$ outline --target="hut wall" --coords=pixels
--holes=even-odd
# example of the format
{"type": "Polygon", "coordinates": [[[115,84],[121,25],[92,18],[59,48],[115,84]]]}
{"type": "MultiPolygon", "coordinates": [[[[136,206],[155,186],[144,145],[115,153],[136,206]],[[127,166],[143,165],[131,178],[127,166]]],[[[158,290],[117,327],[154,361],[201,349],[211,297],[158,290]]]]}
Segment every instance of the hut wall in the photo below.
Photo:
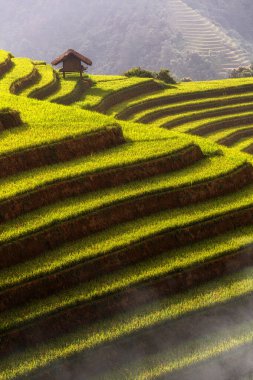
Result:
{"type": "Polygon", "coordinates": [[[63,63],[63,71],[68,72],[79,72],[81,69],[81,63],[80,59],[79,59],[75,57],[68,57],[63,63]]]}

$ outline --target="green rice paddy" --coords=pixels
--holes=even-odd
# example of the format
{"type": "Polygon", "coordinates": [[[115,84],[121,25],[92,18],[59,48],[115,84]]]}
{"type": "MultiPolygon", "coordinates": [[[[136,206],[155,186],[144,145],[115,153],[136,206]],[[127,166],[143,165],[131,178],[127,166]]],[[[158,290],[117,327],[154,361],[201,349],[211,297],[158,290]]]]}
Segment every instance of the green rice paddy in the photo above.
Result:
{"type": "MultiPolygon", "coordinates": [[[[23,122],[22,126],[1,130],[0,155],[6,157],[20,151],[31,151],[35,154],[38,147],[94,133],[106,127],[121,126],[126,144],[68,161],[21,172],[0,179],[0,202],[17,201],[19,196],[26,195],[29,203],[29,196],[38,190],[79,177],[84,181],[92,174],[114,170],[116,176],[120,169],[138,164],[140,172],[145,170],[146,179],[137,179],[109,188],[101,182],[100,189],[69,197],[68,193],[52,204],[45,199],[43,205],[26,214],[22,208],[19,217],[0,224],[0,248],[3,255],[8,252],[8,244],[21,242],[23,238],[36,239],[37,233],[65,225],[67,221],[78,220],[86,215],[100,215],[100,211],[119,205],[123,208],[131,201],[139,202],[147,197],[184,189],[193,189],[196,184],[207,183],[207,193],[217,178],[232,181],[253,158],[243,151],[253,143],[253,137],[238,137],[230,149],[218,144],[219,140],[236,132],[252,128],[250,121],[244,121],[253,117],[252,101],[253,79],[249,78],[202,82],[181,83],[139,96],[133,90],[152,80],[119,76],[85,75],[83,81],[91,79],[94,85],[88,89],[75,74],[67,76],[66,80],[49,65],[26,58],[11,58],[12,63],[0,79],[0,109],[8,108],[19,111],[23,122]],[[172,157],[177,162],[179,154],[197,145],[203,151],[203,157],[191,165],[179,166],[176,171],[149,174],[149,168],[143,165],[163,157],[172,157]],[[110,105],[109,101],[104,115],[94,111],[94,107],[112,95],[116,96],[129,89],[129,100],[110,105]],[[195,136],[196,131],[207,125],[211,127],[205,137],[195,136]],[[33,99],[40,90],[49,89],[43,100],[33,99]],[[131,111],[128,121],[121,120],[122,111],[131,111]],[[18,83],[19,95],[14,95],[12,90],[18,83]],[[153,122],[143,119],[156,114],[153,122]],[[67,98],[70,105],[57,104],[67,98]],[[169,122],[173,123],[169,129],[162,127],[169,122]]],[[[180,230],[190,234],[189,226],[198,225],[200,229],[205,221],[227,218],[233,213],[253,208],[253,186],[250,173],[246,184],[240,189],[201,202],[196,191],[194,202],[189,200],[189,206],[180,207],[180,199],[173,206],[143,217],[137,206],[135,218],[130,221],[104,225],[101,231],[53,248],[50,244],[37,256],[35,243],[34,255],[26,256],[24,246],[18,248],[25,258],[22,262],[0,269],[0,297],[10,290],[18,289],[22,293],[38,279],[47,280],[77,266],[91,263],[121,251],[130,256],[135,246],[140,245],[144,252],[156,236],[173,232],[179,239],[171,251],[165,249],[129,265],[119,262],[116,270],[95,274],[93,279],[75,283],[59,290],[52,289],[50,295],[37,299],[31,293],[23,303],[5,308],[0,315],[0,338],[9,338],[13,331],[18,336],[23,328],[29,329],[49,320],[52,315],[57,319],[62,311],[71,311],[76,307],[121,294],[133,288],[153,287],[156,281],[177,274],[185,274],[187,270],[223,257],[236,254],[246,246],[250,252],[253,242],[253,225],[242,222],[240,228],[232,226],[204,239],[198,238],[196,243],[182,246],[180,241],[180,230]]],[[[200,318],[218,305],[228,308],[232,301],[239,305],[243,298],[253,294],[253,270],[249,263],[248,267],[229,275],[224,267],[224,275],[212,282],[204,278],[202,284],[166,297],[159,294],[141,307],[133,302],[121,312],[102,317],[90,326],[84,324],[67,332],[63,323],[58,335],[50,340],[46,335],[32,345],[25,344],[20,353],[14,343],[10,354],[0,359],[0,379],[25,379],[34,374],[50,376],[50,370],[57,364],[72,366],[76,355],[90,356],[93,349],[107,345],[109,350],[116,351],[118,342],[134,339],[150,328],[154,334],[161,324],[169,329],[172,322],[183,321],[193,314],[200,318]]],[[[154,379],[163,376],[178,376],[176,371],[210,361],[238,348],[252,344],[252,317],[238,322],[228,329],[212,326],[206,336],[186,337],[184,344],[179,343],[151,354],[144,352],[143,357],[120,365],[110,363],[103,373],[83,375],[90,379],[154,379]]],[[[0,51],[0,65],[11,57],[9,52],[0,51]]]]}

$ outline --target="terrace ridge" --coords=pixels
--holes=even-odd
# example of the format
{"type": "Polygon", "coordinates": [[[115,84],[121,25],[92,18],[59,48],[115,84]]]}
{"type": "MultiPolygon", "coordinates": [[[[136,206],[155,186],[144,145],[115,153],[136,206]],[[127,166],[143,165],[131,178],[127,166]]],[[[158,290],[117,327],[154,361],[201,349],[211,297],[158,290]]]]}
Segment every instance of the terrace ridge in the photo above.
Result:
{"type": "Polygon", "coordinates": [[[241,104],[246,101],[246,102],[250,102],[252,99],[252,95],[248,95],[235,97],[216,100],[212,100],[204,102],[194,103],[185,104],[172,107],[165,108],[152,110],[139,118],[136,119],[136,121],[146,124],[146,123],[150,123],[166,116],[179,115],[177,114],[196,111],[201,111],[218,106],[219,108],[224,107],[231,105],[241,104]]]}
{"type": "Polygon", "coordinates": [[[242,105],[238,106],[224,107],[215,108],[211,110],[210,111],[206,110],[202,112],[196,113],[191,114],[180,117],[175,118],[170,121],[166,122],[166,128],[174,128],[182,125],[183,124],[189,123],[192,121],[203,120],[203,119],[216,117],[237,114],[250,113],[248,112],[253,111],[253,103],[242,105]]]}
{"type": "Polygon", "coordinates": [[[168,155],[161,156],[124,166],[113,168],[96,173],[92,173],[68,179],[54,183],[50,183],[44,186],[0,202],[0,223],[13,219],[24,213],[32,211],[60,200],[65,199],[82,194],[129,183],[134,181],[152,177],[166,173],[175,171],[189,166],[199,161],[205,157],[197,145],[190,145],[185,148],[174,152],[168,155]]]}
{"type": "Polygon", "coordinates": [[[17,79],[11,84],[10,89],[10,93],[17,95],[23,91],[25,89],[30,86],[31,86],[37,82],[40,77],[40,76],[35,66],[33,69],[31,73],[26,76],[22,78],[17,79]]]}
{"type": "MultiPolygon", "coordinates": [[[[218,143],[224,145],[228,147],[232,146],[233,144],[244,138],[253,136],[253,129],[251,128],[245,128],[247,129],[239,130],[238,130],[219,140],[218,139],[218,143]]],[[[250,154],[250,151],[249,152],[250,154]]]]}
{"type": "Polygon", "coordinates": [[[21,327],[2,332],[0,336],[1,340],[0,352],[2,356],[12,353],[18,349],[44,342],[50,339],[54,339],[60,335],[68,333],[77,328],[83,326],[91,325],[101,319],[110,318],[115,314],[120,313],[123,308],[125,312],[137,307],[144,305],[150,301],[151,294],[156,294],[157,299],[161,298],[171,296],[220,277],[235,273],[235,272],[253,264],[253,247],[247,247],[238,251],[192,267],[181,272],[168,275],[144,284],[133,286],[96,300],[86,302],[80,305],[76,305],[41,318],[21,327]]]}
{"type": "Polygon", "coordinates": [[[199,91],[184,93],[176,95],[164,95],[156,98],[146,99],[145,101],[141,101],[135,104],[128,106],[117,114],[117,119],[125,120],[129,120],[130,117],[140,112],[152,107],[157,107],[163,105],[186,101],[196,100],[200,98],[203,99],[213,97],[223,97],[227,95],[234,95],[253,91],[253,84],[243,84],[245,85],[227,87],[218,89],[209,89],[205,91],[199,91]]]}
{"type": "Polygon", "coordinates": [[[106,113],[111,108],[116,105],[125,101],[148,93],[152,93],[161,90],[165,88],[165,86],[159,83],[154,80],[149,80],[149,81],[135,85],[129,87],[125,89],[119,90],[114,93],[108,95],[103,99],[102,99],[100,103],[92,108],[94,110],[101,113],[106,113]]]}
{"type": "MultiPolygon", "coordinates": [[[[155,194],[154,196],[146,196],[135,201],[131,200],[122,205],[111,206],[105,210],[104,224],[105,222],[109,228],[110,219],[113,219],[113,223],[121,223],[127,220],[130,220],[136,217],[145,216],[158,211],[168,208],[181,207],[206,200],[216,196],[220,196],[236,190],[237,186],[241,187],[245,186],[248,175],[253,179],[253,174],[251,168],[245,166],[245,172],[244,176],[239,171],[233,175],[229,175],[222,178],[218,178],[212,181],[193,186],[192,188],[187,187],[168,193],[155,194]],[[115,221],[115,211],[124,214],[123,211],[129,203],[126,219],[120,215],[121,220],[115,221]],[[168,203],[166,199],[171,194],[171,198],[168,203]],[[138,210],[133,214],[134,209],[138,210]],[[156,200],[157,204],[154,206],[156,200]],[[165,200],[165,203],[161,200],[165,200]]],[[[44,277],[24,284],[10,289],[5,292],[0,293],[2,302],[0,305],[0,311],[3,311],[3,308],[9,307],[11,302],[18,304],[24,302],[27,298],[38,298],[47,294],[47,289],[50,289],[50,294],[55,291],[62,289],[63,283],[65,290],[70,282],[71,286],[76,285],[83,281],[91,280],[95,274],[90,268],[88,271],[85,262],[74,266],[44,277]],[[6,294],[10,294],[6,299],[6,294]]],[[[103,210],[98,222],[102,223],[103,219],[103,210]]],[[[38,234],[36,238],[38,242],[38,234]]],[[[100,271],[100,274],[104,273],[100,271]]]]}
{"type": "Polygon", "coordinates": [[[52,103],[67,105],[70,105],[80,100],[83,96],[86,90],[88,90],[92,85],[89,80],[80,80],[82,81],[78,81],[73,91],[65,95],[59,97],[52,100],[52,103]]]}
{"type": "Polygon", "coordinates": [[[59,90],[60,86],[59,78],[58,77],[57,73],[53,72],[53,78],[52,82],[41,87],[32,91],[29,95],[30,98],[39,99],[37,100],[42,100],[55,93],[59,90]]]}
{"type": "MultiPolygon", "coordinates": [[[[239,123],[244,126],[251,125],[253,122],[253,114],[248,115],[244,116],[242,113],[242,116],[236,116],[214,121],[213,122],[209,122],[191,130],[190,131],[191,134],[194,134],[200,136],[205,136],[212,133],[223,129],[227,129],[235,127],[237,127],[239,123]]],[[[168,126],[166,122],[163,126],[164,127],[168,126]]]]}
{"type": "Polygon", "coordinates": [[[68,161],[78,157],[80,157],[88,155],[125,143],[125,140],[121,128],[117,126],[106,128],[101,128],[96,132],[87,133],[83,135],[73,138],[67,138],[63,140],[45,145],[27,149],[19,152],[15,152],[11,154],[0,156],[0,178],[4,178],[18,173],[47,165],[68,161]]]}
{"type": "Polygon", "coordinates": [[[11,59],[12,58],[11,54],[8,54],[8,57],[4,61],[0,63],[0,77],[1,77],[7,73],[13,66],[13,63],[11,59]]]}

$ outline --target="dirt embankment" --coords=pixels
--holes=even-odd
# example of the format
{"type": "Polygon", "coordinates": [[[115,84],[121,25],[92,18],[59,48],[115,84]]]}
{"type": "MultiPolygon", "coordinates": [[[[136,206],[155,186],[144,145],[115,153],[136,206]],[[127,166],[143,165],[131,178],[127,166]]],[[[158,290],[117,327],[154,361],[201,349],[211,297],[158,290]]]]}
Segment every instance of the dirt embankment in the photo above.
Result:
{"type": "MultiPolygon", "coordinates": [[[[226,120],[219,120],[215,122],[211,122],[203,125],[195,129],[189,131],[189,133],[200,136],[206,136],[220,130],[232,128],[240,126],[244,126],[249,125],[253,123],[253,115],[249,115],[251,116],[243,116],[225,119],[226,120]]],[[[163,125],[164,128],[167,125],[163,125]]]]}
{"type": "MultiPolygon", "coordinates": [[[[173,205],[170,199],[170,193],[160,194],[144,198],[143,202],[137,201],[132,201],[110,207],[105,208],[88,214],[80,215],[74,219],[70,219],[64,222],[57,223],[50,227],[44,230],[38,231],[33,234],[26,236],[20,238],[0,247],[0,261],[2,268],[19,263],[42,254],[43,252],[54,249],[66,243],[75,241],[94,233],[101,231],[117,224],[139,218],[164,209],[169,205],[173,205]]],[[[247,174],[241,177],[242,186],[252,180],[252,176],[247,174]]],[[[195,202],[198,202],[199,197],[198,192],[193,192],[192,199],[195,197],[195,202]]],[[[187,200],[190,193],[188,188],[185,194],[187,200]]],[[[237,184],[234,188],[232,184],[231,192],[235,190],[238,186],[237,184]]],[[[206,193],[209,194],[209,188],[206,193]]],[[[213,193],[216,194],[216,189],[213,193]]]]}
{"type": "Polygon", "coordinates": [[[225,256],[178,273],[149,282],[140,286],[134,286],[92,302],[75,306],[31,323],[19,329],[15,329],[6,333],[1,335],[1,341],[0,350],[1,356],[5,356],[21,349],[48,342],[48,340],[56,338],[64,334],[74,331],[80,327],[90,325],[102,319],[110,318],[114,315],[123,312],[129,311],[134,308],[147,304],[155,297],[157,299],[171,296],[206,282],[237,271],[253,264],[253,248],[249,247],[225,256]]]}
{"type": "Polygon", "coordinates": [[[237,142],[242,139],[253,136],[253,130],[252,128],[248,128],[250,129],[239,130],[233,133],[232,133],[225,137],[219,140],[218,143],[224,145],[228,147],[232,146],[237,142]]]}
{"type": "Polygon", "coordinates": [[[236,86],[224,89],[220,89],[210,90],[198,92],[188,93],[177,95],[163,96],[153,99],[138,103],[134,105],[127,107],[117,115],[117,118],[123,120],[127,120],[134,115],[151,108],[166,105],[187,101],[200,99],[204,99],[212,97],[223,97],[227,95],[239,94],[253,91],[253,85],[244,85],[242,86],[236,86]]]}
{"type": "Polygon", "coordinates": [[[14,218],[22,214],[70,197],[77,196],[82,194],[99,190],[119,186],[134,181],[140,180],[185,168],[195,163],[204,158],[203,154],[198,146],[192,145],[171,155],[140,162],[136,164],[130,165],[96,173],[92,173],[87,175],[51,184],[46,186],[10,199],[0,203],[0,223],[14,218]]]}
{"type": "MultiPolygon", "coordinates": [[[[92,232],[94,227],[102,230],[112,225],[127,221],[159,211],[170,208],[181,207],[199,202],[235,191],[239,188],[244,186],[253,179],[252,170],[251,166],[246,166],[239,171],[226,176],[212,181],[166,193],[157,194],[126,202],[122,204],[113,206],[97,213],[97,219],[92,216],[92,232]],[[98,227],[95,227],[97,222],[98,227]]],[[[111,260],[110,256],[100,257],[90,262],[84,262],[54,274],[34,280],[4,291],[0,295],[1,300],[0,305],[0,311],[13,307],[26,302],[31,299],[38,299],[68,288],[75,286],[81,283],[92,279],[99,275],[105,274],[109,271],[117,270],[122,264],[121,260],[113,262],[114,253],[111,260]]],[[[23,246],[25,254],[29,249],[29,242],[25,239],[19,243],[19,247],[23,246]]],[[[38,243],[44,239],[44,233],[34,235],[34,239],[38,243]]],[[[89,216],[86,217],[87,223],[89,225],[89,216]]],[[[66,231],[67,228],[61,227],[66,231]]],[[[53,226],[52,235],[54,230],[53,226]]]]}
{"type": "Polygon", "coordinates": [[[12,83],[11,87],[10,88],[10,92],[17,95],[18,94],[27,87],[30,86],[31,86],[36,83],[40,79],[40,75],[36,68],[34,67],[33,71],[27,76],[23,78],[19,79],[12,83]]]}
{"type": "Polygon", "coordinates": [[[93,109],[98,112],[102,113],[106,113],[109,109],[118,104],[133,98],[150,93],[164,89],[164,86],[161,84],[152,80],[145,83],[133,86],[119,91],[115,91],[115,92],[107,96],[96,106],[93,109]]]}
{"type": "MultiPolygon", "coordinates": [[[[214,279],[226,274],[233,273],[245,267],[253,264],[252,246],[247,248],[224,256],[217,259],[169,276],[161,278],[145,285],[130,288],[106,298],[84,304],[65,310],[17,330],[7,332],[1,336],[1,342],[0,351],[3,356],[20,348],[47,341],[64,333],[72,331],[80,326],[86,325],[98,320],[109,317],[113,314],[147,303],[150,299],[150,293],[155,292],[156,297],[171,295],[207,281],[214,279]]],[[[85,272],[80,265],[80,272],[76,271],[75,276],[80,276],[79,281],[88,280],[87,273],[91,274],[95,277],[105,273],[109,273],[125,266],[165,252],[171,249],[181,247],[207,238],[211,238],[243,226],[253,225],[253,207],[231,212],[216,218],[191,225],[178,229],[161,233],[124,249],[107,254],[85,264],[85,272]]],[[[73,276],[68,276],[70,284],[73,276]]],[[[68,278],[63,276],[59,282],[68,278]]],[[[3,302],[5,297],[0,297],[3,302]]]]}
{"type": "Polygon", "coordinates": [[[78,82],[74,89],[71,93],[67,94],[52,101],[54,103],[66,105],[70,105],[78,101],[83,98],[84,95],[87,90],[92,87],[92,84],[90,80],[84,80],[85,79],[78,81],[78,82]]]}
{"type": "Polygon", "coordinates": [[[34,148],[18,152],[11,155],[1,156],[0,159],[0,178],[1,178],[16,174],[20,172],[44,166],[67,161],[101,151],[125,143],[125,140],[120,127],[112,127],[108,129],[101,130],[95,133],[86,134],[78,137],[65,140],[59,142],[41,146],[34,148]]]}
{"type": "Polygon", "coordinates": [[[251,154],[253,154],[253,144],[250,144],[248,147],[243,150],[245,152],[251,154]]]}
{"type": "Polygon", "coordinates": [[[13,63],[11,59],[11,58],[10,54],[9,56],[5,61],[0,64],[0,77],[7,73],[13,66],[13,63]]]}
{"type": "Polygon", "coordinates": [[[202,102],[186,104],[178,106],[170,107],[164,109],[156,110],[147,114],[137,120],[138,122],[145,123],[150,123],[158,119],[162,118],[166,116],[178,115],[183,113],[190,112],[207,109],[207,110],[216,107],[223,107],[236,104],[241,104],[245,102],[249,102],[253,99],[248,95],[238,97],[219,100],[208,101],[203,103],[202,102]]]}
{"type": "Polygon", "coordinates": [[[42,100],[55,93],[60,89],[60,82],[58,77],[56,73],[54,73],[54,76],[53,81],[45,86],[44,86],[33,91],[32,90],[31,94],[28,96],[35,99],[42,100]]]}
{"type": "Polygon", "coordinates": [[[21,119],[20,114],[18,111],[12,110],[6,110],[1,111],[0,109],[0,131],[17,127],[23,124],[22,120],[21,119]]]}
{"type": "Polygon", "coordinates": [[[248,106],[241,106],[235,107],[228,109],[218,109],[214,111],[207,111],[204,113],[198,113],[191,115],[177,118],[162,125],[162,126],[168,128],[166,129],[171,129],[179,126],[183,124],[189,123],[192,121],[204,120],[208,118],[210,118],[222,116],[231,115],[239,113],[246,113],[252,111],[253,111],[253,104],[252,104],[248,106]]]}

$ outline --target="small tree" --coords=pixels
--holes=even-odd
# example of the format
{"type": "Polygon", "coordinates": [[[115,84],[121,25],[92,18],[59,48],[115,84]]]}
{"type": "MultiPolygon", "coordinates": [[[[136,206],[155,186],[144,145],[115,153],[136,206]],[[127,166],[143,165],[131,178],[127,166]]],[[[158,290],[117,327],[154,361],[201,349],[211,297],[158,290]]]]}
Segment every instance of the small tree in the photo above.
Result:
{"type": "Polygon", "coordinates": [[[176,84],[176,82],[172,76],[171,75],[169,70],[167,69],[161,69],[159,73],[156,74],[156,78],[159,80],[160,80],[168,84],[176,84]]]}
{"type": "Polygon", "coordinates": [[[135,67],[131,69],[124,73],[125,76],[129,77],[133,77],[150,78],[154,78],[154,73],[150,71],[143,69],[140,67],[135,67]]]}
{"type": "Polygon", "coordinates": [[[230,78],[237,78],[252,77],[253,75],[253,65],[246,67],[240,67],[231,71],[229,75],[230,78]]]}

